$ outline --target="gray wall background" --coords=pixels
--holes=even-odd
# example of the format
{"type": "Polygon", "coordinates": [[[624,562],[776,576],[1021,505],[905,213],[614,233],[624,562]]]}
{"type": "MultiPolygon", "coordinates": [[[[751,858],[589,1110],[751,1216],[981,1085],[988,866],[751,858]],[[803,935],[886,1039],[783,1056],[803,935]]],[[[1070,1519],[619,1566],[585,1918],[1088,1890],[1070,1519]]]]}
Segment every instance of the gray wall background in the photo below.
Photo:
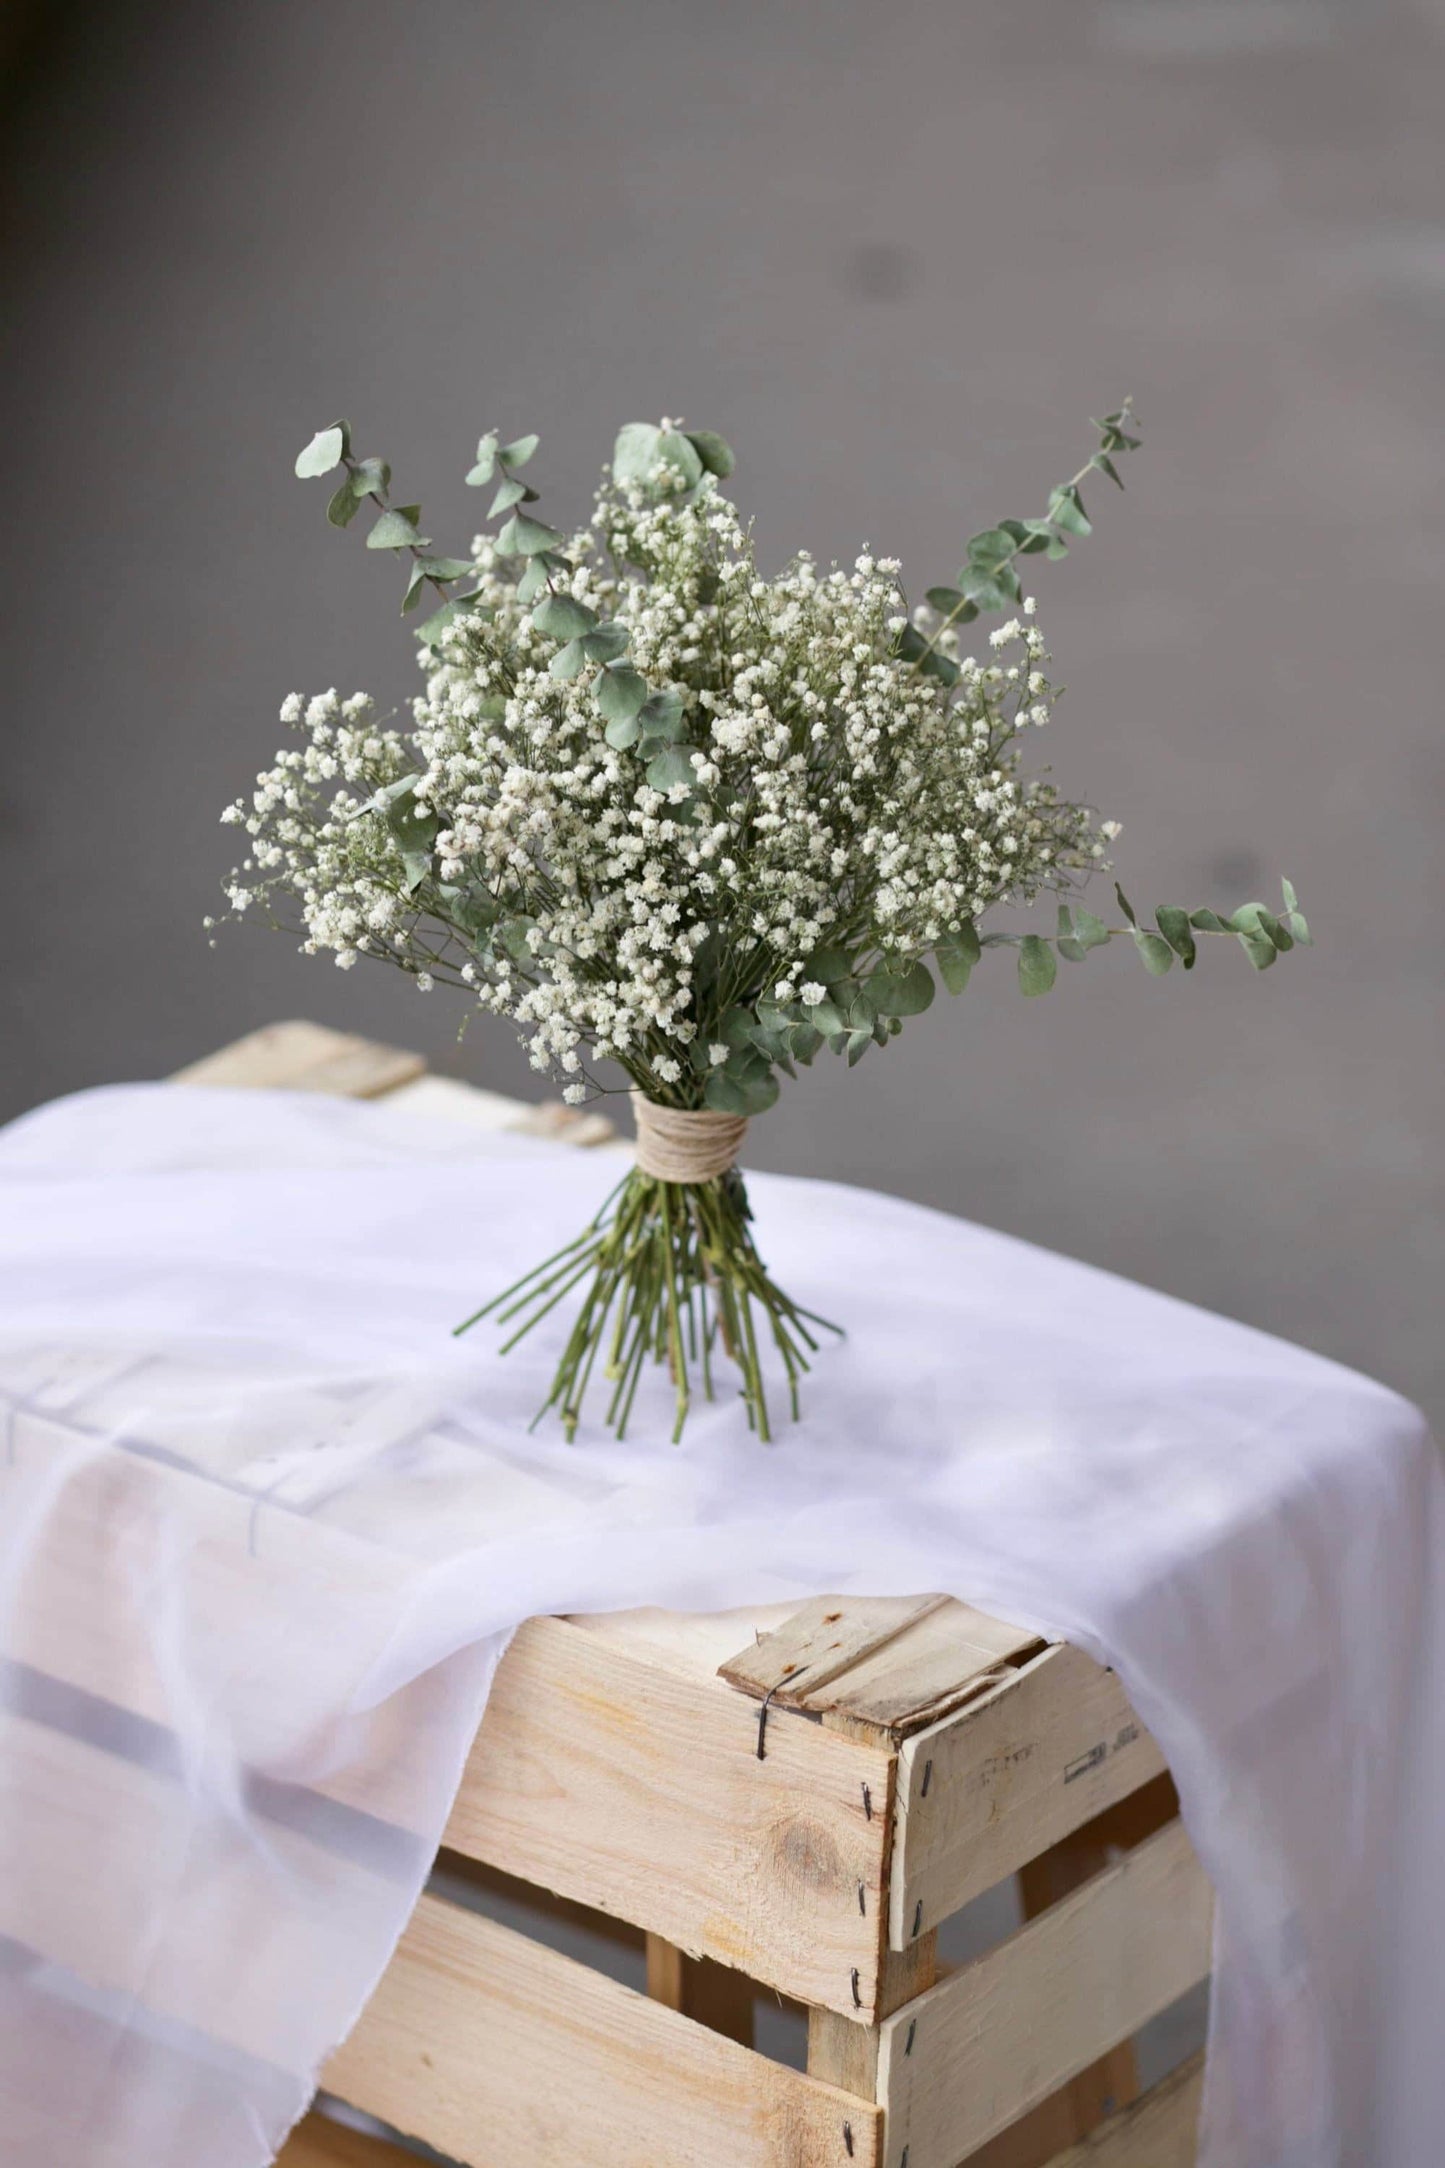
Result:
{"type": "Polygon", "coordinates": [[[678,412],[731,438],[764,553],[898,551],[916,589],[950,573],[975,526],[1040,504],[1089,447],[1088,417],[1132,391],[1149,434],[1091,544],[1039,575],[1040,614],[1070,693],[1051,745],[1061,778],[1123,821],[1119,869],[1135,901],[1236,902],[1292,873],[1320,944],[1261,980],[1233,949],[1155,983],[1124,953],[1093,960],[1045,1001],[1020,1001],[1004,956],[855,1075],[819,1068],[754,1133],[758,1163],[855,1179],[947,1206],[1311,1343],[1442,1407],[1440,1068],[1441,601],[1445,590],[1445,12],[1437,0],[892,0],[493,5],[490,0],[252,0],[243,8],[112,0],[104,10],[39,12],[10,68],[4,180],[6,617],[0,797],[0,1112],[107,1079],[157,1075],[268,1018],[299,1013],[427,1049],[439,1064],[503,1089],[541,1089],[500,1025],[454,1044],[455,1011],[380,973],[340,975],[246,929],[209,954],[200,926],[231,853],[214,817],[279,742],[274,710],[288,689],[411,689],[394,569],[323,523],[324,488],[290,478],[296,447],[340,410],[426,506],[430,533],[464,539],[477,502],[459,481],[481,428],[540,429],[548,513],[579,512],[619,421],[678,412]]]}

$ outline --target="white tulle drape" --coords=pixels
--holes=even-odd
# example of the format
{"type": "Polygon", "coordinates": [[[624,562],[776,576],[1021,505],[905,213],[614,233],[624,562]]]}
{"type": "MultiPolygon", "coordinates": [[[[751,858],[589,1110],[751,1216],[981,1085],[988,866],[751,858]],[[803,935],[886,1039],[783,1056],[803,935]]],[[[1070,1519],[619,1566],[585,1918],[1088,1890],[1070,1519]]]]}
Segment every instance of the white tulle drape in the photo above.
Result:
{"type": "Polygon", "coordinates": [[[0,1134],[0,2162],[27,2168],[261,2168],[304,2107],[321,2060],[354,2021],[416,1899],[507,1631],[528,1615],[653,1604],[698,1610],[825,1592],[951,1591],[1112,1662],[1175,1770],[1191,1835],[1219,1894],[1220,1934],[1202,2160],[1207,2168],[1436,2168],[1445,2121],[1445,1852],[1445,1602],[1441,1471],[1418,1416],[1382,1387],[1254,1332],[959,1221],[846,1187],[754,1177],[761,1248],[784,1286],[850,1332],[819,1358],[802,1423],[760,1447],[728,1403],[695,1412],[682,1448],[667,1445],[667,1387],[641,1400],[633,1439],[527,1431],[557,1349],[544,1333],[503,1360],[488,1330],[453,1343],[449,1324],[573,1232],[615,1178],[615,1162],[324,1099],[139,1086],[81,1095],[0,1134]]]}

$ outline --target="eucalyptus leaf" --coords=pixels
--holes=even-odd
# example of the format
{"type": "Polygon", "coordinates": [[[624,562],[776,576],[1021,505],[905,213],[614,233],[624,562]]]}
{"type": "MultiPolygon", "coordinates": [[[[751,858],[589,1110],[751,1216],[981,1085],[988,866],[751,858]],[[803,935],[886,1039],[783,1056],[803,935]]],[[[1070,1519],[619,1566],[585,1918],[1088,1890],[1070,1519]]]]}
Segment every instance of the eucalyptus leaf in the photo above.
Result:
{"type": "Polygon", "coordinates": [[[1227,921],[1211,909],[1202,908],[1190,913],[1190,924],[1196,930],[1218,934],[1227,932],[1232,930],[1227,921]]]}
{"type": "Polygon", "coordinates": [[[605,741],[616,750],[626,750],[638,743],[642,735],[639,723],[635,715],[621,715],[608,723],[604,732],[605,741]]]}
{"type": "Polygon", "coordinates": [[[553,655],[548,664],[549,674],[554,678],[565,682],[576,678],[585,666],[587,659],[580,639],[574,639],[566,644],[553,655]]]}
{"type": "Polygon", "coordinates": [[[1016,537],[1003,527],[997,527],[972,536],[967,545],[967,555],[970,562],[984,568],[996,568],[1011,561],[1018,545],[1016,537]]]}
{"type": "Polygon", "coordinates": [[[464,598],[447,600],[435,613],[416,628],[416,638],[423,646],[435,646],[458,615],[460,603],[464,598]]]}
{"type": "Polygon", "coordinates": [[[348,485],[358,499],[368,495],[381,496],[390,485],[391,471],[388,462],[379,458],[369,458],[358,463],[351,471],[348,485]]]}
{"type": "Polygon", "coordinates": [[[731,448],[723,438],[714,432],[705,430],[693,430],[686,433],[704,469],[720,479],[727,479],[735,469],[735,457],[731,448]]]}
{"type": "Polygon", "coordinates": [[[619,483],[645,482],[658,461],[661,433],[654,424],[630,423],[622,427],[615,441],[612,465],[613,479],[619,483]]]}
{"type": "Polygon", "coordinates": [[[965,599],[957,588],[946,586],[937,586],[927,589],[925,598],[930,606],[946,618],[962,605],[965,599]]]}
{"type": "Polygon", "coordinates": [[[597,623],[597,612],[568,594],[548,592],[532,612],[532,622],[537,629],[549,637],[569,641],[591,630],[597,623]]]}
{"type": "Polygon", "coordinates": [[[1115,882],[1115,893],[1121,912],[1132,928],[1137,926],[1137,918],[1132,906],[1122,890],[1121,886],[1115,882]]]}
{"type": "Polygon", "coordinates": [[[470,560],[425,555],[420,560],[425,575],[438,582],[447,582],[472,575],[476,568],[470,560]]]}
{"type": "Polygon", "coordinates": [[[850,1030],[847,1040],[847,1059],[849,1067],[855,1066],[862,1056],[874,1042],[872,1028],[867,1028],[850,1030]]]}
{"type": "Polygon", "coordinates": [[[317,433],[295,460],[294,471],[299,478],[315,478],[328,474],[341,462],[346,450],[348,433],[346,424],[338,422],[317,433]]]}
{"type": "Polygon", "coordinates": [[[681,693],[673,689],[666,689],[651,694],[639,711],[638,722],[644,735],[669,739],[676,739],[683,730],[683,699],[681,693]]]}
{"type": "Polygon", "coordinates": [[[530,557],[557,547],[565,539],[556,529],[523,513],[514,513],[499,533],[495,546],[501,555],[530,557]]]}
{"type": "Polygon", "coordinates": [[[615,621],[608,621],[597,625],[581,636],[581,645],[588,660],[600,663],[610,663],[626,652],[631,637],[627,627],[615,621]]]}
{"type": "Polygon", "coordinates": [[[685,490],[692,491],[701,481],[705,469],[700,455],[692,441],[687,435],[676,431],[667,431],[660,434],[658,450],[662,460],[683,474],[685,490]]]}
{"type": "Polygon", "coordinates": [[[803,970],[803,979],[832,987],[850,974],[851,962],[846,952],[838,946],[824,946],[814,951],[803,970]]]}
{"type": "Polygon", "coordinates": [[[535,493],[522,481],[508,478],[500,485],[494,496],[488,512],[488,517],[497,517],[522,502],[535,500],[535,493]]]}
{"type": "Polygon", "coordinates": [[[1191,931],[1188,913],[1179,907],[1159,906],[1155,914],[1159,930],[1171,948],[1181,959],[1186,970],[1193,968],[1197,954],[1197,947],[1191,931]]]}
{"type": "Polygon", "coordinates": [[[408,510],[393,509],[383,512],[367,536],[366,546],[370,549],[396,550],[423,546],[428,538],[422,536],[408,510]]]}
{"type": "Polygon", "coordinates": [[[1286,909],[1295,912],[1298,908],[1298,898],[1292,882],[1286,877],[1281,877],[1281,890],[1286,909]]]}
{"type": "Polygon", "coordinates": [[[724,1071],[714,1071],[703,1090],[705,1103],[722,1111],[751,1116],[764,1112],[776,1102],[780,1089],[776,1079],[768,1072],[765,1065],[760,1066],[740,1081],[724,1071]]]}
{"type": "Polygon", "coordinates": [[[1057,954],[1067,960],[1075,963],[1084,961],[1088,952],[1086,946],[1076,937],[1072,909],[1062,901],[1057,908],[1057,928],[1055,946],[1057,954]]]}
{"type": "Polygon", "coordinates": [[[1051,492],[1049,503],[1049,513],[1056,526],[1066,534],[1081,538],[1086,537],[1092,532],[1092,526],[1086,515],[1077,485],[1071,484],[1051,492]]]}
{"type": "Polygon", "coordinates": [[[823,1042],[823,1034],[812,1024],[804,1022],[792,1026],[789,1036],[790,1049],[794,1058],[805,1065],[811,1063],[823,1042]]]}
{"type": "Polygon", "coordinates": [[[846,1021],[842,1012],[833,1001],[825,1001],[808,1009],[806,1013],[815,1028],[826,1038],[831,1040],[847,1029],[846,1021]]]}
{"type": "Polygon", "coordinates": [[[489,432],[478,442],[476,463],[466,476],[467,485],[475,487],[483,486],[495,477],[498,440],[495,432],[489,432]]]}
{"type": "Polygon", "coordinates": [[[327,505],[327,518],[332,525],[343,528],[349,524],[360,507],[360,500],[354,495],[349,478],[334,493],[327,505]]]}
{"type": "Polygon", "coordinates": [[[1049,943],[1041,936],[1031,934],[1023,937],[1020,943],[1018,965],[1018,981],[1021,992],[1029,997],[1047,993],[1054,985],[1057,973],[1056,959],[1049,943]]]}
{"type": "Polygon", "coordinates": [[[953,934],[945,937],[936,944],[934,953],[941,977],[948,992],[957,996],[966,988],[973,969],[982,954],[976,929],[970,921],[953,934]]]}
{"type": "Polygon", "coordinates": [[[1075,937],[1086,951],[1109,944],[1110,936],[1107,926],[1098,916],[1079,906],[1074,909],[1074,929],[1075,937]]]}
{"type": "Polygon", "coordinates": [[[1286,922],[1297,943],[1304,946],[1313,946],[1312,936],[1306,919],[1302,913],[1295,908],[1288,912],[1286,922]]]}
{"type": "Polygon", "coordinates": [[[690,753],[683,746],[669,745],[651,759],[646,769],[646,780],[651,788],[661,791],[667,791],[680,784],[695,786],[696,778],[690,753]]]}
{"type": "Polygon", "coordinates": [[[1171,969],[1174,959],[1174,952],[1168,941],[1157,934],[1135,928],[1133,938],[1140,957],[1150,974],[1156,976],[1163,976],[1171,969]]]}
{"type": "MultiPolygon", "coordinates": [[[[631,666],[619,664],[605,668],[597,679],[594,691],[597,708],[605,720],[612,725],[633,721],[647,699],[647,684],[641,673],[631,666]]],[[[608,732],[609,741],[615,745],[621,743],[608,732]]],[[[633,739],[640,734],[640,730],[634,730],[633,739]]]]}
{"type": "Polygon", "coordinates": [[[525,605],[535,600],[548,589],[549,574],[551,567],[548,555],[544,553],[528,559],[518,581],[516,591],[518,601],[525,605]]]}
{"type": "Polygon", "coordinates": [[[521,437],[501,447],[496,456],[501,465],[506,469],[513,470],[525,466],[530,460],[538,447],[539,439],[538,434],[532,433],[521,437]]]}
{"type": "Polygon", "coordinates": [[[1237,935],[1252,965],[1258,970],[1270,968],[1277,959],[1278,951],[1272,941],[1264,933],[1243,932],[1237,935]]]}
{"type": "Polygon", "coordinates": [[[865,983],[865,991],[879,1015],[902,1018],[923,1013],[933,1002],[935,995],[934,981],[925,964],[916,959],[901,969],[883,968],[874,971],[865,983]]]}
{"type": "Polygon", "coordinates": [[[749,1111],[744,1087],[722,1069],[714,1069],[707,1078],[703,1091],[704,1104],[713,1110],[737,1116],[746,1115],[749,1111]]]}

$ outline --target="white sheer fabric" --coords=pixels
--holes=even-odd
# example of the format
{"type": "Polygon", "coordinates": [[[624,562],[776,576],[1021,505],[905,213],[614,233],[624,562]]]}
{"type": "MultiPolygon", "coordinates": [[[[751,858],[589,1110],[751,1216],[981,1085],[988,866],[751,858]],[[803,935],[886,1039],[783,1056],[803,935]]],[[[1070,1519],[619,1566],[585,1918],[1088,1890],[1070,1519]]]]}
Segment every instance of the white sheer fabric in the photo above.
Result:
{"type": "Polygon", "coordinates": [[[1445,2060],[1438,2043],[1445,1938],[1442,1485],[1434,1451],[1412,1409],[1367,1380],[1240,1326],[953,1219],[842,1186],[754,1177],[762,1251],[789,1291],[851,1329],[816,1365],[803,1423],[762,1448],[729,1404],[695,1413],[682,1448],[666,1445],[666,1390],[641,1403],[633,1440],[527,1432],[556,1344],[541,1337],[502,1360],[488,1328],[453,1343],[449,1324],[573,1232],[616,1177],[616,1161],[318,1098],[132,1086],[43,1108],[0,1137],[0,2161],[32,2168],[262,2168],[306,2103],[318,2065],[353,2022],[413,1905],[508,1630],[529,1614],[659,1604],[696,1611],[821,1592],[949,1590],[1113,1662],[1176,1772],[1190,1832],[1220,1896],[1221,1930],[1202,2161],[1224,2168],[1435,2168],[1445,2116],[1445,2060]]]}

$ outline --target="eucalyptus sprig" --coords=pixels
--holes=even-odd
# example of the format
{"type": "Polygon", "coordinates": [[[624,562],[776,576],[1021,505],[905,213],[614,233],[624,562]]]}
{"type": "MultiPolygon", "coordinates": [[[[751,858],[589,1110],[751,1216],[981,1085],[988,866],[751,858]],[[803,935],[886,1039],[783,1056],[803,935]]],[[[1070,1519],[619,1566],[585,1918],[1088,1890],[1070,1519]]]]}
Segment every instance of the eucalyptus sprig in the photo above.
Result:
{"type": "Polygon", "coordinates": [[[1002,611],[1023,598],[1017,560],[1042,553],[1052,562],[1066,557],[1071,541],[1087,537],[1093,530],[1083,504],[1080,487],[1094,471],[1104,474],[1122,491],[1124,485],[1113,456],[1140,447],[1142,438],[1128,431],[1135,424],[1130,397],[1117,410],[1092,424],[1100,434],[1099,444],[1075,475],[1050,491],[1046,515],[1032,520],[1007,519],[970,537],[956,584],[929,588],[925,599],[941,621],[928,637],[913,623],[900,630],[897,652],[911,667],[948,685],[957,681],[958,664],[942,647],[948,635],[985,612],[1002,611]]]}

